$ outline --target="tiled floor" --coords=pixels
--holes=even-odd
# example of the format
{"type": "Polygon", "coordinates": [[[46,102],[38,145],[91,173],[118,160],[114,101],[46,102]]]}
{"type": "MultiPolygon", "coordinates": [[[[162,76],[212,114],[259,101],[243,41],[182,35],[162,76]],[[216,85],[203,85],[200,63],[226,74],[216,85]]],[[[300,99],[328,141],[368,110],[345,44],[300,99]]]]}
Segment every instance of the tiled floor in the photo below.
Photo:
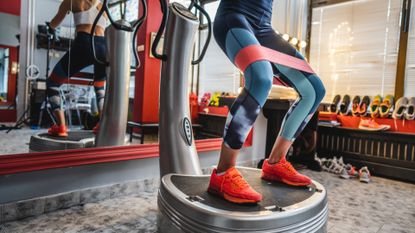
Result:
{"type": "MultiPolygon", "coordinates": [[[[306,170],[302,171],[324,185],[328,191],[329,197],[330,212],[327,232],[335,233],[415,233],[415,185],[381,178],[373,177],[373,182],[369,184],[360,183],[356,180],[343,180],[329,173],[319,173],[306,170]]],[[[156,215],[157,211],[156,198],[156,193],[143,193],[138,196],[133,196],[111,199],[97,203],[76,207],[18,221],[6,223],[0,227],[0,233],[51,232],[55,233],[70,232],[156,232],[156,215]]]]}

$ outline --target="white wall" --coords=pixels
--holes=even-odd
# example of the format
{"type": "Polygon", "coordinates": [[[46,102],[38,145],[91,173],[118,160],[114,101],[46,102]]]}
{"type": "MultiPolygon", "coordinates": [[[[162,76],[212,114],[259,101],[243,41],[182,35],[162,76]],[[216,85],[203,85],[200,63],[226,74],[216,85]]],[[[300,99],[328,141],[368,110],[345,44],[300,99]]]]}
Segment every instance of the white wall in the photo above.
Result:
{"type": "MultiPolygon", "coordinates": [[[[44,25],[46,21],[51,21],[57,12],[61,2],[57,0],[37,0],[35,7],[35,33],[39,32],[38,31],[36,26],[40,24],[44,25]]],[[[35,46],[34,51],[34,64],[40,68],[40,78],[46,78],[46,49],[40,49],[35,46]]],[[[63,56],[64,52],[60,52],[51,50],[50,56],[51,54],[50,67],[50,73],[53,68],[58,61],[63,56]]],[[[72,13],[66,16],[66,17],[61,26],[68,27],[74,26],[72,13]]]]}

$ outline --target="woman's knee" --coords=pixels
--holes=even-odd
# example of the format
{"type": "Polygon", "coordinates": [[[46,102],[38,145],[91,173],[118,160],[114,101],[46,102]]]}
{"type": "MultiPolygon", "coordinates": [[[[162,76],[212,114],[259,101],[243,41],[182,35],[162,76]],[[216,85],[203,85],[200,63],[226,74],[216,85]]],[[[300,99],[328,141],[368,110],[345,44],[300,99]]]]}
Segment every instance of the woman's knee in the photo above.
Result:
{"type": "Polygon", "coordinates": [[[311,83],[313,83],[313,87],[315,91],[316,95],[316,101],[318,101],[320,103],[323,99],[325,97],[326,91],[325,87],[323,83],[319,77],[315,75],[313,75],[314,81],[311,83]]]}
{"type": "Polygon", "coordinates": [[[266,100],[268,96],[270,90],[272,86],[273,73],[272,68],[269,62],[265,61],[260,61],[252,64],[247,68],[244,74],[245,76],[246,83],[245,87],[249,92],[258,102],[262,107],[266,100]]]}

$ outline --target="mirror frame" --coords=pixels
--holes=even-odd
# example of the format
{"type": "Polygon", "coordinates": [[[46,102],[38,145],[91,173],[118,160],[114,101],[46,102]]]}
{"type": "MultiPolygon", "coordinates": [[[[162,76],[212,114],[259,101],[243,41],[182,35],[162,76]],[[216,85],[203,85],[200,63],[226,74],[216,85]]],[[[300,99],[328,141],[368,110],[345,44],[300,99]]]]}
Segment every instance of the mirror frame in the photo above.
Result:
{"type": "MultiPolygon", "coordinates": [[[[159,156],[159,143],[154,143],[152,144],[146,144],[130,145],[111,147],[87,148],[62,151],[54,151],[4,155],[0,155],[0,175],[7,175],[26,172],[32,172],[42,170],[71,167],[85,165],[104,163],[124,161],[140,159],[155,158],[159,156]]],[[[222,138],[210,139],[196,140],[196,148],[199,153],[204,152],[220,150],[222,143],[222,138]]],[[[252,129],[243,147],[248,147],[252,146],[252,129]]]]}

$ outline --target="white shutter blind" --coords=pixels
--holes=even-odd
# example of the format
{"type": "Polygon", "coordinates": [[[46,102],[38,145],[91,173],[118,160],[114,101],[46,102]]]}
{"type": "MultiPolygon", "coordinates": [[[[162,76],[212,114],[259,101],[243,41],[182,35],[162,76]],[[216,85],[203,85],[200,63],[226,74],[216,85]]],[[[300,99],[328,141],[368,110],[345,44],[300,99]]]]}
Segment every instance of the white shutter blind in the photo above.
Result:
{"type": "Polygon", "coordinates": [[[415,14],[415,1],[413,0],[412,1],[411,18],[409,30],[409,34],[407,52],[407,62],[405,76],[406,76],[405,83],[405,96],[410,97],[411,97],[415,96],[415,14]]]}
{"type": "Polygon", "coordinates": [[[336,94],[362,95],[374,96],[378,94],[385,95],[394,93],[397,63],[399,40],[400,13],[403,0],[358,0],[345,3],[322,7],[313,9],[310,55],[310,63],[324,83],[327,91],[324,101],[330,102],[336,94]]]}

